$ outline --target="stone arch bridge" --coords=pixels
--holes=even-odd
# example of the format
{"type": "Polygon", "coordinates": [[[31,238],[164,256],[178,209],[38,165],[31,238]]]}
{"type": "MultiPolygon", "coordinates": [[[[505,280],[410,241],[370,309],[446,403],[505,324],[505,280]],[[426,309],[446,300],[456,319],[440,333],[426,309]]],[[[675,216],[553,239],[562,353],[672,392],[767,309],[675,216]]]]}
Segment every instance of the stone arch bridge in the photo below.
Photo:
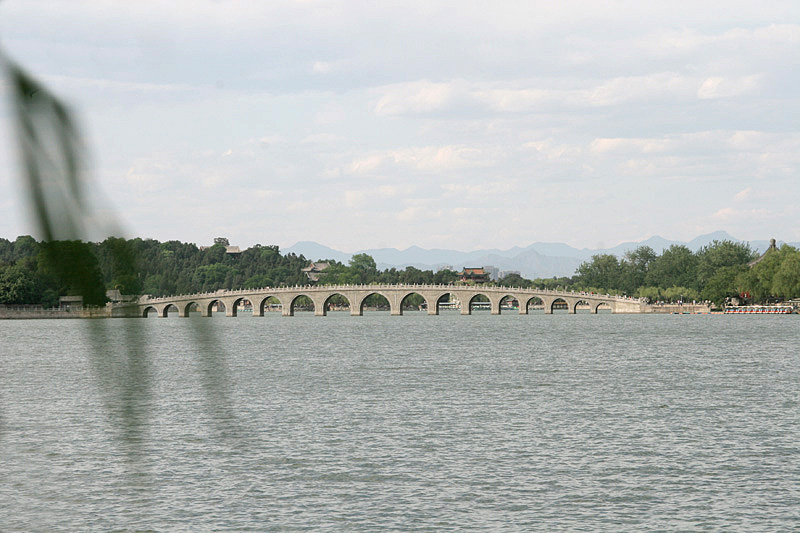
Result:
{"type": "Polygon", "coordinates": [[[543,306],[544,312],[551,314],[557,303],[566,306],[568,313],[575,313],[579,305],[588,306],[591,312],[596,313],[600,307],[610,308],[613,313],[643,313],[646,303],[636,298],[579,292],[488,286],[436,285],[373,285],[306,286],[229,290],[154,298],[145,295],[135,302],[113,305],[112,317],[145,317],[152,311],[165,318],[170,310],[177,311],[179,317],[187,317],[192,310],[199,310],[201,316],[209,317],[216,306],[223,305],[227,316],[236,316],[238,307],[246,301],[250,302],[253,316],[264,316],[265,308],[272,302],[277,302],[284,316],[293,316],[300,297],[307,297],[313,305],[315,315],[326,316],[332,297],[339,295],[347,302],[351,315],[358,316],[363,314],[365,300],[372,295],[381,295],[388,301],[391,315],[403,315],[404,300],[415,293],[424,300],[428,315],[438,315],[446,295],[453,295],[461,304],[460,314],[469,315],[478,301],[487,303],[492,314],[500,314],[502,301],[512,299],[518,301],[519,314],[527,314],[529,305],[537,304],[543,306]]]}

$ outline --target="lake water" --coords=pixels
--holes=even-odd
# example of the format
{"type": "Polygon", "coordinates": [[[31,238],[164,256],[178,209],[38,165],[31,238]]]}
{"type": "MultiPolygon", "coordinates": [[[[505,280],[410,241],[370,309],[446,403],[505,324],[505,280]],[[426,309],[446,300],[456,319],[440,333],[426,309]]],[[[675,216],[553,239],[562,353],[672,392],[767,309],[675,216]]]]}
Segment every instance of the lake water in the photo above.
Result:
{"type": "Polygon", "coordinates": [[[333,312],[327,317],[266,315],[229,318],[1,321],[0,334],[0,530],[168,529],[395,530],[795,530],[800,529],[800,321],[797,316],[639,315],[473,315],[408,313],[400,318],[377,312],[358,317],[333,312]]]}

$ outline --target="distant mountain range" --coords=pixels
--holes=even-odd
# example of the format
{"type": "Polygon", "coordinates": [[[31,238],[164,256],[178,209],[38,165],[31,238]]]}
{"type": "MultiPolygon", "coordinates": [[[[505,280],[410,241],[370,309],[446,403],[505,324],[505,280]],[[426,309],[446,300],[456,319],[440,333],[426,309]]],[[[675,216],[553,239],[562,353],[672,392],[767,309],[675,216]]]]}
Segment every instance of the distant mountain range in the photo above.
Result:
{"type": "MultiPolygon", "coordinates": [[[[518,271],[528,279],[558,276],[572,276],[581,263],[598,254],[613,254],[619,256],[640,246],[649,246],[659,253],[674,244],[683,245],[694,251],[716,240],[729,240],[743,243],[722,230],[705,235],[699,236],[688,242],[668,240],[656,235],[640,242],[626,242],[608,249],[578,249],[563,243],[534,243],[526,247],[514,247],[506,250],[490,249],[469,252],[441,249],[425,249],[415,246],[402,250],[387,248],[361,250],[352,254],[339,251],[311,241],[300,242],[282,252],[302,255],[311,260],[331,259],[345,263],[356,253],[366,253],[374,258],[379,269],[396,268],[400,269],[411,266],[424,270],[436,270],[443,266],[449,266],[457,270],[466,267],[495,266],[501,271],[518,271]]],[[[770,241],[748,241],[752,248],[762,252],[768,248],[770,241]]],[[[787,243],[799,248],[800,243],[787,243]]]]}

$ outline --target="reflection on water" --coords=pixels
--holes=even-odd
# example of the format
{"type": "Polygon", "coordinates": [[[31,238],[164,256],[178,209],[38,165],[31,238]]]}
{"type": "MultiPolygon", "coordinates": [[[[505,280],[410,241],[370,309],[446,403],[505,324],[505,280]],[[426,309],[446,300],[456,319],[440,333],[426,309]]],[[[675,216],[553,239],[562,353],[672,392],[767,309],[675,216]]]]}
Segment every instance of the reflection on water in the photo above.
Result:
{"type": "Polygon", "coordinates": [[[800,498],[797,436],[800,432],[800,361],[795,317],[560,315],[443,315],[368,313],[362,318],[335,312],[324,318],[301,313],[291,319],[270,313],[263,317],[85,321],[1,321],[3,371],[1,395],[5,419],[0,445],[0,522],[4,529],[262,529],[491,528],[564,530],[585,529],[791,529],[797,526],[800,498]]]}

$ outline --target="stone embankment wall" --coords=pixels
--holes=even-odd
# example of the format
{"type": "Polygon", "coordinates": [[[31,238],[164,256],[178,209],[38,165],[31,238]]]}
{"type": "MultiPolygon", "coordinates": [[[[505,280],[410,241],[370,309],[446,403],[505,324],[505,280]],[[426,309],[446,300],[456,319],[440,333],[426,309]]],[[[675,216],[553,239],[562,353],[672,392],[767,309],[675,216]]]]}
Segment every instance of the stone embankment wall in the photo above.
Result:
{"type": "Polygon", "coordinates": [[[82,318],[107,318],[111,317],[111,306],[97,308],[91,307],[65,309],[55,308],[45,308],[38,306],[12,306],[0,305],[0,319],[59,319],[82,318]]]}

